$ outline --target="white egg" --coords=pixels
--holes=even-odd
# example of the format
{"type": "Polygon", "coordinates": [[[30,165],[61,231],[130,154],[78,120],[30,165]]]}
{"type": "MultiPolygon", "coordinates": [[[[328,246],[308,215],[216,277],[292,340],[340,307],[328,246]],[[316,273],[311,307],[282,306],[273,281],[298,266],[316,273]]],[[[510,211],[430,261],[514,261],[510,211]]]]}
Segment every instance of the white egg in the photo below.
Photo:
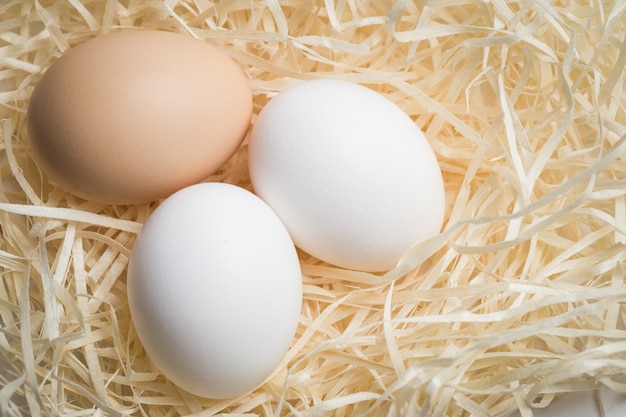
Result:
{"type": "Polygon", "coordinates": [[[255,193],[271,206],[284,223],[298,247],[321,260],[346,268],[368,271],[382,271],[391,268],[412,247],[439,233],[444,219],[445,197],[441,171],[434,153],[423,133],[411,118],[386,97],[361,85],[335,80],[315,80],[298,84],[278,94],[261,111],[252,128],[249,147],[249,169],[255,193]]]}
{"type": "Polygon", "coordinates": [[[132,253],[128,274],[128,297],[132,319],[138,335],[148,355],[163,374],[180,387],[196,395],[211,398],[226,398],[245,394],[263,383],[279,363],[288,349],[296,331],[302,300],[302,277],[295,248],[284,226],[274,212],[258,197],[242,188],[222,183],[204,183],[185,188],[168,197],[150,216],[138,237],[132,253]]]}

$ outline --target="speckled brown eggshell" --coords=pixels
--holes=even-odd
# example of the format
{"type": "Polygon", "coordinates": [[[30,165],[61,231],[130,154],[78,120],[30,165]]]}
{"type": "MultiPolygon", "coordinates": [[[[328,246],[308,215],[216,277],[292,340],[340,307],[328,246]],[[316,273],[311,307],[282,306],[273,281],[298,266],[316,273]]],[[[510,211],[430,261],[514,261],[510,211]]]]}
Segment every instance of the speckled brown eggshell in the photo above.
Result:
{"type": "Polygon", "coordinates": [[[121,31],[92,39],[75,47],[56,61],[45,73],[33,92],[27,114],[28,137],[35,159],[52,180],[78,196],[103,203],[128,204],[147,202],[165,197],[184,187],[201,181],[218,170],[239,147],[249,127],[252,111],[251,93],[242,70],[231,58],[209,43],[187,36],[168,32],[136,29],[121,31]]]}

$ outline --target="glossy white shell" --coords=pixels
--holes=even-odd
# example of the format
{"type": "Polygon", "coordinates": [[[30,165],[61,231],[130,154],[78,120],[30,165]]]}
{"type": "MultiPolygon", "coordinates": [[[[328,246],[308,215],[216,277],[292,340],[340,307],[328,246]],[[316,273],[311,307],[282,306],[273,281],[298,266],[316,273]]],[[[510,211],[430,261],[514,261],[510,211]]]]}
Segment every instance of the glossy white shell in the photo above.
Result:
{"type": "Polygon", "coordinates": [[[422,132],[407,114],[384,96],[360,85],[334,80],[315,80],[301,83],[278,94],[263,108],[252,128],[249,149],[249,168],[255,192],[270,205],[283,221],[297,246],[312,255],[331,264],[359,270],[380,271],[393,267],[400,257],[415,245],[437,234],[442,226],[445,208],[445,195],[441,172],[434,153],[422,132]]]}
{"type": "Polygon", "coordinates": [[[138,334],[149,356],[162,373],[183,389],[203,397],[224,398],[244,394],[263,383],[279,363],[290,345],[298,323],[302,297],[301,272],[295,248],[285,228],[273,211],[255,195],[239,187],[220,183],[207,183],[188,187],[170,196],[151,215],[137,239],[129,266],[128,281],[128,295],[132,318],[138,334]]]}

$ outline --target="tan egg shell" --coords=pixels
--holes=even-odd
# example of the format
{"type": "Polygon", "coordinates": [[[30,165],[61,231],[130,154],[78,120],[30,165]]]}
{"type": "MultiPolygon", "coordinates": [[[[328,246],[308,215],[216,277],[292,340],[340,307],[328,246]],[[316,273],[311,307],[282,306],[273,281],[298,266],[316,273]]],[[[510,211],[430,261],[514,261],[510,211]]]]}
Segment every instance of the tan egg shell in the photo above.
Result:
{"type": "Polygon", "coordinates": [[[70,191],[84,198],[107,203],[126,204],[150,201],[167,196],[179,189],[202,180],[219,169],[239,146],[249,127],[252,110],[251,94],[245,77],[236,63],[218,49],[205,42],[186,36],[167,32],[146,30],[126,30],[99,37],[79,45],[63,56],[48,69],[33,92],[28,112],[28,129],[31,147],[37,161],[53,180],[70,191]]]}

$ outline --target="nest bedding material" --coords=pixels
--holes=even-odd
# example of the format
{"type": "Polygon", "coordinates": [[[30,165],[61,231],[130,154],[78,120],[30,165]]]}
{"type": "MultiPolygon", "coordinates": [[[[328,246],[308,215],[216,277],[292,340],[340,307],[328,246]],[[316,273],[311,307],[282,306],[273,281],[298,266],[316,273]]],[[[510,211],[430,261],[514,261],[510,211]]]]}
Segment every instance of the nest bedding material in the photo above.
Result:
{"type": "MultiPolygon", "coordinates": [[[[506,416],[518,409],[524,417],[563,394],[602,387],[626,394],[626,282],[626,117],[625,113],[626,1],[387,1],[169,0],[165,1],[9,0],[0,5],[0,178],[0,416],[176,416],[180,415],[373,416],[506,416]],[[179,390],[153,367],[134,333],[125,296],[125,271],[136,234],[157,203],[132,206],[106,206],[78,199],[51,183],[33,161],[25,134],[25,112],[31,90],[47,67],[72,46],[110,31],[138,27],[178,32],[216,44],[242,66],[253,90],[255,114],[277,93],[302,79],[333,78],[357,82],[379,91],[400,106],[424,131],[438,157],[445,180],[448,204],[444,228],[439,236],[408,253],[394,269],[383,275],[336,269],[300,252],[304,283],[304,300],[298,331],[286,358],[265,384],[246,396],[218,401],[199,398],[179,390]]],[[[235,156],[209,180],[233,183],[249,189],[245,142],[235,156]]]]}

